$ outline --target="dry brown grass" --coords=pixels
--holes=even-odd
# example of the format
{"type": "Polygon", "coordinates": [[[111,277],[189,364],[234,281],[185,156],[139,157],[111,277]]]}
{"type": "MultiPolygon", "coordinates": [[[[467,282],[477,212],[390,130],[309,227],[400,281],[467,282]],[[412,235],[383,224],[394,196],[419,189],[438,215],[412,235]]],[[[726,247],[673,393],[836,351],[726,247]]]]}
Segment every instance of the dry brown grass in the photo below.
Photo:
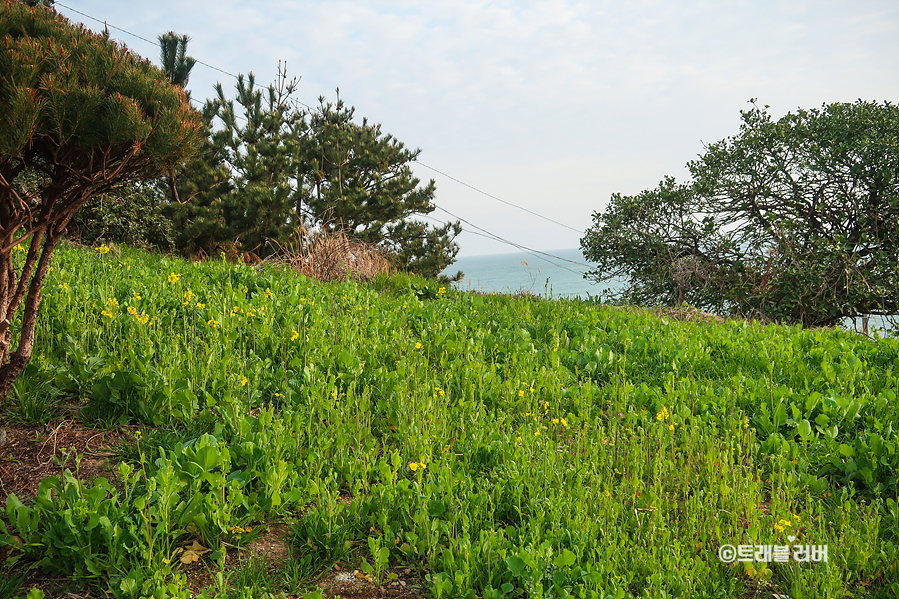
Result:
{"type": "Polygon", "coordinates": [[[283,246],[279,252],[263,262],[287,266],[296,272],[320,281],[346,280],[367,281],[380,273],[389,274],[391,270],[391,262],[388,254],[376,246],[351,237],[345,231],[324,229],[316,231],[303,230],[300,236],[292,242],[283,246]]]}

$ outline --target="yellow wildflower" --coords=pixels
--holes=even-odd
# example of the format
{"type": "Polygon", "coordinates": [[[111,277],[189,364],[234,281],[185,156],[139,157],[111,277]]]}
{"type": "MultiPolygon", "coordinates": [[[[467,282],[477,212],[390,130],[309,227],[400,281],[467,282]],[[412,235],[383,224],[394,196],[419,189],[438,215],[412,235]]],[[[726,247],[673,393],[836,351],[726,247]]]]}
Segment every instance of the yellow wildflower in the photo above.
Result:
{"type": "Polygon", "coordinates": [[[107,299],[108,303],[115,307],[119,307],[119,302],[115,297],[111,297],[107,299]]]}
{"type": "Polygon", "coordinates": [[[422,348],[422,344],[420,342],[416,342],[415,347],[416,349],[420,349],[422,348]]]}
{"type": "Polygon", "coordinates": [[[102,310],[101,313],[101,315],[111,318],[115,317],[114,316],[112,313],[106,310],[102,310]]]}
{"type": "Polygon", "coordinates": [[[220,324],[218,320],[209,319],[211,320],[207,321],[207,325],[213,328],[217,328],[220,324]]]}
{"type": "Polygon", "coordinates": [[[70,287],[66,284],[59,284],[58,286],[60,290],[67,291],[69,288],[70,287]]]}
{"type": "Polygon", "coordinates": [[[518,397],[523,397],[525,393],[524,390],[519,390],[518,395],[520,396],[518,397]]]}
{"type": "Polygon", "coordinates": [[[292,333],[291,339],[289,340],[293,341],[297,340],[299,336],[299,333],[295,330],[293,330],[292,333]]]}
{"type": "Polygon", "coordinates": [[[142,296],[138,293],[137,292],[133,292],[132,295],[134,299],[139,301],[142,300],[142,296]]]}
{"type": "Polygon", "coordinates": [[[200,309],[204,309],[206,304],[198,302],[196,305],[196,307],[200,309]]]}
{"type": "Polygon", "coordinates": [[[274,295],[272,291],[267,287],[265,292],[267,297],[271,299],[274,295]]]}
{"type": "Polygon", "coordinates": [[[567,427],[568,425],[568,424],[565,418],[561,418],[560,420],[563,427],[567,427]]]}
{"type": "Polygon", "coordinates": [[[173,272],[169,274],[167,278],[168,282],[173,283],[177,283],[181,275],[180,273],[175,273],[173,272]]]}
{"type": "Polygon", "coordinates": [[[244,385],[245,387],[248,382],[248,377],[244,376],[241,379],[240,385],[243,387],[244,385]]]}
{"type": "Polygon", "coordinates": [[[102,245],[94,249],[98,252],[101,254],[105,254],[109,253],[110,249],[106,244],[102,244],[102,245]]]}

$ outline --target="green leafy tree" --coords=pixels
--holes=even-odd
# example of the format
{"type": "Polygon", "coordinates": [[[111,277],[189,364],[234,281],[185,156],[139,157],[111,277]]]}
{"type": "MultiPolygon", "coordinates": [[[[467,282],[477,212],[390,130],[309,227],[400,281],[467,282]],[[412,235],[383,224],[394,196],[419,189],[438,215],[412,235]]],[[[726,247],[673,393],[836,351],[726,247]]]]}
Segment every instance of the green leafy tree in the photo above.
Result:
{"type": "Polygon", "coordinates": [[[597,281],[624,276],[629,284],[613,298],[642,304],[673,304],[683,301],[715,311],[818,326],[836,324],[844,318],[868,314],[889,315],[899,312],[899,108],[891,103],[860,102],[824,105],[821,109],[799,110],[776,120],[756,105],[743,113],[739,134],[708,146],[704,154],[688,165],[693,181],[682,186],[667,178],[658,188],[633,196],[615,195],[604,212],[594,214],[594,224],[581,241],[585,256],[599,264],[590,276],[597,281]]]}
{"type": "Polygon", "coordinates": [[[306,112],[305,129],[300,141],[297,180],[302,183],[302,213],[314,222],[345,229],[364,241],[383,245],[397,257],[402,268],[425,276],[435,276],[454,260],[459,248],[454,239],[462,230],[457,221],[435,229],[410,217],[432,213],[435,208],[432,204],[436,189],[433,179],[422,187],[409,166],[417,157],[421,150],[409,150],[391,135],[382,133],[381,126],[363,119],[361,124],[354,122],[354,108],[345,106],[339,95],[336,104],[326,103],[323,97],[319,99],[320,108],[306,112]]]}
{"type": "Polygon", "coordinates": [[[122,243],[151,250],[170,251],[174,248],[174,233],[170,220],[165,214],[156,189],[152,183],[136,182],[124,186],[120,189],[113,192],[100,194],[87,202],[81,210],[74,214],[66,229],[66,237],[79,243],[93,245],[105,242],[122,243]]]}
{"type": "Polygon", "coordinates": [[[0,398],[4,398],[30,359],[35,339],[35,326],[52,254],[73,215],[96,194],[114,191],[131,181],[151,177],[184,160],[198,144],[201,125],[199,115],[191,109],[183,90],[169,84],[162,72],[105,37],[74,26],[53,11],[32,9],[21,3],[5,1],[0,6],[0,398]],[[11,347],[16,328],[19,340],[14,352],[11,347]]]}

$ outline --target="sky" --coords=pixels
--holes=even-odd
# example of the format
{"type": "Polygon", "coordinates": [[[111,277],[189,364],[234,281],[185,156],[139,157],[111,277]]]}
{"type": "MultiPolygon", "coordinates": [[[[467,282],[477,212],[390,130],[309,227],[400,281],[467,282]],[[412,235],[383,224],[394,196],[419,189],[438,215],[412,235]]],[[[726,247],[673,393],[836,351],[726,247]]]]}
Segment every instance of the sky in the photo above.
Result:
{"type": "MultiPolygon", "coordinates": [[[[118,29],[152,40],[170,30],[190,36],[188,55],[231,74],[254,72],[258,84],[272,84],[285,60],[289,76],[301,77],[294,99],[314,107],[320,95],[333,102],[336,88],[347,104],[411,148],[422,149],[413,171],[419,179],[437,181],[436,205],[499,237],[538,251],[575,247],[614,192],[629,195],[656,186],[665,175],[687,180],[686,164],[702,153],[705,145],[738,133],[741,112],[753,97],[774,116],[833,102],[899,101],[899,4],[894,0],[620,1],[345,1],[130,0],[126,2],[63,0],[55,5],[61,14],[98,32],[104,26],[79,12],[109,23],[111,36],[158,64],[158,47],[118,29]],[[565,224],[567,228],[503,204],[490,195],[565,224]]],[[[216,81],[233,96],[234,78],[199,63],[192,71],[188,88],[196,100],[213,96],[216,81]]],[[[513,252],[516,248],[478,235],[464,222],[459,256],[513,252]]],[[[438,209],[429,216],[446,221],[452,217],[438,209]]]]}

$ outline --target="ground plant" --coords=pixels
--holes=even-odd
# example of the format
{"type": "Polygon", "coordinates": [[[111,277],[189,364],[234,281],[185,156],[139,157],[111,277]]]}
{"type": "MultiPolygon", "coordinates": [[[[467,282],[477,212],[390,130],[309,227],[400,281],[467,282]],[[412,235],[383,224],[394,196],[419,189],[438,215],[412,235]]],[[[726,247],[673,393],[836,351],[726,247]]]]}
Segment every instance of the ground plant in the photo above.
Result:
{"type": "MultiPolygon", "coordinates": [[[[496,599],[522,597],[893,597],[899,595],[899,475],[897,389],[899,342],[835,330],[760,324],[746,320],[694,321],[590,302],[464,293],[404,274],[321,283],[276,264],[253,266],[219,257],[196,263],[123,247],[72,247],[62,244],[47,278],[33,359],[10,393],[2,427],[45,429],[66,413],[86,426],[127,432],[109,460],[109,475],[87,477],[81,456],[57,454],[61,466],[30,496],[9,493],[0,515],[0,540],[5,561],[3,596],[42,596],[88,588],[119,597],[299,597],[351,596],[330,586],[339,571],[367,586],[356,595],[401,588],[416,596],[496,599]],[[277,526],[288,532],[290,557],[276,566],[243,553],[263,531],[277,526]],[[722,560],[722,546],[789,546],[789,560],[722,560]],[[826,559],[794,560],[794,546],[827,547],[826,559]]],[[[0,444],[3,472],[17,467],[0,444]]]]}

